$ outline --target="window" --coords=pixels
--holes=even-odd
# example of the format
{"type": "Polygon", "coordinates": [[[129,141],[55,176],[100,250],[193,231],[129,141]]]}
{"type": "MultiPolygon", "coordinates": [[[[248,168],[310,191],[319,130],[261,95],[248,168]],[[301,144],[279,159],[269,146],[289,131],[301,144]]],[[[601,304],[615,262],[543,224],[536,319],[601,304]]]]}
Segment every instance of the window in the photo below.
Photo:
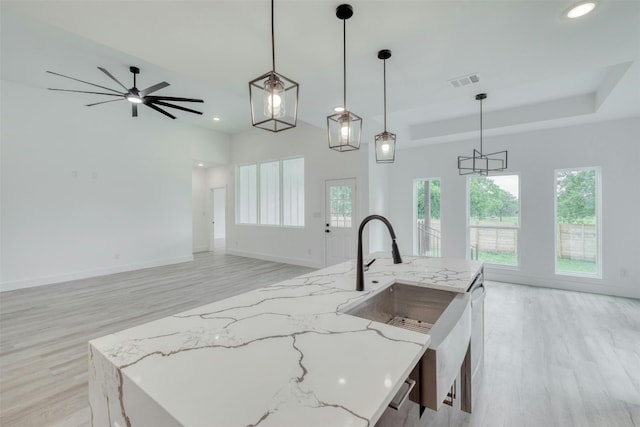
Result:
{"type": "Polygon", "coordinates": [[[414,253],[420,256],[428,256],[437,257],[441,256],[440,242],[441,238],[440,213],[440,202],[441,188],[439,179],[418,179],[413,182],[414,188],[414,253]]]}
{"type": "Polygon", "coordinates": [[[497,265],[518,266],[518,238],[520,221],[519,212],[519,175],[502,175],[488,177],[470,177],[468,183],[469,197],[468,214],[470,253],[470,258],[497,265]]]}
{"type": "Polygon", "coordinates": [[[339,228],[352,228],[352,186],[348,185],[332,185],[329,190],[330,206],[330,227],[339,228]]]}
{"type": "Polygon", "coordinates": [[[237,222],[245,224],[257,224],[257,188],[256,184],[257,170],[257,165],[252,165],[238,166],[237,205],[237,222]]]}
{"type": "Polygon", "coordinates": [[[237,166],[236,204],[236,223],[241,224],[278,225],[293,226],[304,226],[304,158],[295,158],[256,164],[237,166]]]}
{"type": "Polygon", "coordinates": [[[600,168],[582,168],[580,169],[565,169],[555,171],[555,217],[556,253],[555,270],[556,274],[585,275],[600,277],[600,200],[600,168]]]}
{"type": "Polygon", "coordinates": [[[282,165],[282,181],[283,217],[283,225],[288,226],[304,226],[304,218],[305,214],[304,205],[304,158],[297,158],[293,159],[283,160],[282,165]]]}
{"type": "Polygon", "coordinates": [[[260,171],[260,224],[271,225],[276,225],[280,224],[280,161],[262,163],[259,165],[260,171]]]}

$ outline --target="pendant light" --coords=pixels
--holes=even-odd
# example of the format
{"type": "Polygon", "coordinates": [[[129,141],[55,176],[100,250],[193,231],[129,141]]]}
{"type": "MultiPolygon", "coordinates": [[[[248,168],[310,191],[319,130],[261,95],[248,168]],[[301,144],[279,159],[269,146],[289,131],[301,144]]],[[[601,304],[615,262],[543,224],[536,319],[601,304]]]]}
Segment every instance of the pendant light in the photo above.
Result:
{"type": "Polygon", "coordinates": [[[377,57],[383,61],[383,76],[384,98],[384,130],[382,133],[375,135],[375,141],[376,163],[393,163],[395,158],[396,139],[396,135],[387,131],[387,120],[386,97],[386,60],[391,57],[391,51],[385,49],[378,52],[377,57]]]}
{"type": "Polygon", "coordinates": [[[249,82],[251,113],[253,126],[273,132],[277,132],[295,127],[297,123],[299,84],[276,72],[275,61],[274,12],[274,0],[271,0],[271,34],[272,56],[272,70],[249,82]]]}
{"type": "Polygon", "coordinates": [[[346,101],[346,20],[350,18],[353,14],[353,8],[348,4],[342,4],[336,8],[336,17],[343,21],[343,110],[327,117],[327,121],[329,148],[339,151],[348,151],[360,149],[360,145],[362,126],[362,118],[347,110],[346,101]]]}
{"type": "Polygon", "coordinates": [[[483,146],[482,133],[483,129],[482,112],[482,101],[487,98],[487,94],[482,93],[476,95],[475,99],[480,101],[480,150],[473,150],[473,156],[458,156],[458,163],[459,175],[467,175],[472,174],[487,175],[491,172],[497,172],[504,171],[507,167],[507,150],[488,154],[482,154],[483,146]]]}

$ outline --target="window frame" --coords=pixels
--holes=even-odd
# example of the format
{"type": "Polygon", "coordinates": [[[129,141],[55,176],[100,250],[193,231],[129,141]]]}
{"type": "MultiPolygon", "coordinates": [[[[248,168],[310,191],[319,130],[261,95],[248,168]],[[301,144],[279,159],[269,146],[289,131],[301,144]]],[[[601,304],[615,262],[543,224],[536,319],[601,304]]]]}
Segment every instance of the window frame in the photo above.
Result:
{"type": "Polygon", "coordinates": [[[235,172],[235,221],[236,225],[254,225],[258,224],[259,218],[259,206],[258,206],[260,194],[259,193],[258,181],[259,169],[258,163],[247,163],[236,165],[235,172]],[[256,201],[256,222],[242,222],[241,219],[240,207],[241,201],[240,195],[241,187],[241,177],[240,168],[249,166],[255,166],[256,168],[255,174],[256,178],[256,201]]]}
{"type": "Polygon", "coordinates": [[[303,177],[305,184],[303,187],[304,192],[302,201],[305,213],[302,225],[284,225],[284,221],[283,174],[283,162],[288,160],[303,159],[304,163],[305,156],[291,156],[289,157],[236,164],[235,169],[235,225],[242,226],[253,226],[300,229],[305,228],[306,224],[306,161],[303,170],[303,177]],[[274,163],[278,162],[278,199],[279,212],[277,224],[269,224],[261,223],[261,168],[262,164],[274,163]],[[256,206],[256,222],[240,222],[240,211],[239,207],[240,201],[240,168],[248,166],[256,166],[256,198],[255,202],[256,206]]]}
{"type": "Polygon", "coordinates": [[[466,259],[475,261],[471,256],[471,228],[486,229],[493,229],[516,230],[516,265],[499,264],[482,261],[486,266],[493,268],[508,270],[520,270],[521,262],[520,255],[522,220],[521,210],[522,202],[522,188],[521,173],[514,171],[508,171],[510,172],[496,173],[488,176],[468,175],[466,182],[466,259]],[[512,176],[514,175],[518,177],[518,226],[505,226],[501,227],[495,226],[490,226],[470,225],[471,196],[470,192],[471,188],[471,179],[482,177],[490,178],[500,176],[512,176]]]}
{"type": "Polygon", "coordinates": [[[280,162],[280,226],[284,228],[295,228],[297,229],[304,228],[306,224],[306,216],[307,212],[306,207],[306,161],[304,156],[293,156],[291,157],[286,157],[279,160],[280,162]],[[303,163],[303,171],[302,175],[303,179],[303,197],[302,204],[304,213],[302,214],[303,224],[299,225],[284,224],[284,177],[284,162],[297,159],[302,159],[303,163]]]}
{"type": "Polygon", "coordinates": [[[554,249],[554,275],[585,278],[602,279],[602,184],[602,170],[601,166],[594,166],[590,167],[586,167],[564,168],[554,169],[553,182],[554,212],[554,220],[553,224],[554,230],[554,237],[553,241],[554,249]],[[596,231],[596,273],[586,273],[566,271],[558,271],[558,200],[557,177],[559,172],[574,171],[588,171],[595,170],[595,182],[596,195],[595,199],[596,231]]]}
{"type": "Polygon", "coordinates": [[[431,177],[427,178],[414,178],[412,184],[412,221],[413,253],[418,254],[418,244],[417,219],[417,202],[418,204],[417,196],[418,194],[417,183],[421,181],[427,181],[429,182],[438,180],[440,183],[440,248],[440,252],[437,258],[442,258],[443,249],[442,248],[443,243],[442,234],[442,197],[443,189],[442,191],[443,182],[441,177],[431,177]]]}

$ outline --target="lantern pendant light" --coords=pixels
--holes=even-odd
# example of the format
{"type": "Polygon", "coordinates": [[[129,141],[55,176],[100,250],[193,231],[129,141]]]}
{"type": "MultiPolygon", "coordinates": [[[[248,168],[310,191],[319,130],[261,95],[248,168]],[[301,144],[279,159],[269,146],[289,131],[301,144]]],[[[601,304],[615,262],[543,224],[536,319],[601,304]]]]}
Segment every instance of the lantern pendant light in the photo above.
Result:
{"type": "Polygon", "coordinates": [[[249,82],[251,113],[253,126],[273,132],[277,132],[295,127],[297,123],[299,84],[276,72],[275,61],[274,12],[274,0],[271,0],[271,33],[272,55],[272,70],[249,82]]]}
{"type": "Polygon", "coordinates": [[[475,99],[480,101],[480,151],[473,149],[473,156],[458,156],[458,163],[459,175],[477,174],[487,176],[491,172],[497,172],[504,171],[507,167],[507,150],[486,154],[482,153],[483,145],[482,133],[483,129],[482,110],[482,101],[487,98],[487,94],[483,93],[476,95],[475,99]]]}
{"type": "Polygon", "coordinates": [[[395,158],[396,139],[396,135],[387,131],[387,119],[386,96],[386,60],[391,57],[391,51],[385,49],[378,52],[377,57],[383,61],[384,103],[384,130],[382,133],[375,135],[375,141],[376,163],[393,163],[395,158]]]}
{"type": "Polygon", "coordinates": [[[336,16],[343,21],[343,111],[334,114],[327,117],[327,124],[329,148],[339,151],[348,151],[360,149],[361,134],[362,130],[362,118],[347,110],[346,101],[346,20],[350,18],[353,14],[353,8],[348,4],[342,4],[336,8],[336,16]]]}

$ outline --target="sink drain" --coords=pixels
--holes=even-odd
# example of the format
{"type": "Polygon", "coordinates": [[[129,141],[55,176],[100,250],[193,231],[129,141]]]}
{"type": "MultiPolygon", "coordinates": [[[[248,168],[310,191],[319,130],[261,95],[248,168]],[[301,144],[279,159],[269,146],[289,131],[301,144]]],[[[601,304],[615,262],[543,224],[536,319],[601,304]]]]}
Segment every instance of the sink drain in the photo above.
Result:
{"type": "Polygon", "coordinates": [[[429,332],[433,325],[429,323],[415,320],[413,319],[398,316],[391,319],[387,324],[394,326],[421,333],[426,334],[429,332]]]}

